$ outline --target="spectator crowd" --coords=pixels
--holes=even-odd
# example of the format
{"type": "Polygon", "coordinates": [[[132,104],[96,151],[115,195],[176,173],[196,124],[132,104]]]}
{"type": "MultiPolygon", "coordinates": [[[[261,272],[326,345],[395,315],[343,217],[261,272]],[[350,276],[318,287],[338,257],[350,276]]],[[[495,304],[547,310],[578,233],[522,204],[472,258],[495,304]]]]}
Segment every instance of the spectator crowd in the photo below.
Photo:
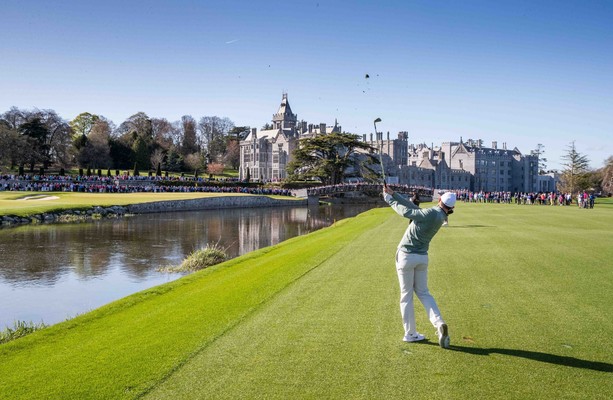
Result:
{"type": "Polygon", "coordinates": [[[98,176],[61,176],[27,175],[20,176],[10,175],[1,175],[0,180],[0,191],[64,192],[105,193],[132,193],[149,192],[153,193],[184,192],[238,193],[271,195],[294,196],[289,189],[240,186],[236,184],[237,180],[230,179],[216,180],[217,185],[210,185],[210,180],[202,178],[193,178],[177,177],[169,178],[129,176],[102,177],[98,176]],[[182,186],[181,182],[186,182],[182,186]]]}
{"type": "Polygon", "coordinates": [[[595,194],[584,191],[579,192],[574,197],[571,193],[553,192],[519,192],[515,193],[509,192],[483,192],[485,191],[474,192],[465,190],[455,191],[458,200],[471,203],[497,203],[523,205],[549,205],[568,206],[575,205],[581,208],[594,208],[595,194]]]}

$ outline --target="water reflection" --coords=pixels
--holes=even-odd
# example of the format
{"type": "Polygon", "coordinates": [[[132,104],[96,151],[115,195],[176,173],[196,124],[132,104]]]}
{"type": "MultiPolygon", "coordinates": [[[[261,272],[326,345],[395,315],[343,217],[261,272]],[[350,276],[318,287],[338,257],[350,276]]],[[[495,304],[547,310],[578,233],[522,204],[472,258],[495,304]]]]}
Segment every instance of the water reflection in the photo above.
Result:
{"type": "Polygon", "coordinates": [[[261,208],[145,215],[115,220],[107,220],[84,224],[29,226],[0,230],[0,329],[16,320],[55,323],[140,290],[178,278],[181,275],[160,273],[155,270],[162,266],[179,264],[189,253],[210,243],[217,243],[226,249],[231,258],[330,225],[333,221],[356,215],[372,206],[366,205],[344,205],[340,206],[297,208],[261,208]]]}

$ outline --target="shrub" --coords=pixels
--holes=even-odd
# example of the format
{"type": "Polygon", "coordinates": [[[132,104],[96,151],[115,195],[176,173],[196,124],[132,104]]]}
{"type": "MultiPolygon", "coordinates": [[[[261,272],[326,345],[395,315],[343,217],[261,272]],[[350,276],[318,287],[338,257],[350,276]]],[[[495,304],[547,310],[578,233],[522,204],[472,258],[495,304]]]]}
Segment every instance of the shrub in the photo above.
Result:
{"type": "Polygon", "coordinates": [[[172,266],[158,269],[163,272],[191,272],[199,270],[222,262],[228,259],[228,256],[225,250],[217,244],[208,244],[205,248],[194,251],[178,266],[172,266]]]}
{"type": "Polygon", "coordinates": [[[2,344],[25,336],[37,330],[47,327],[44,323],[36,324],[32,322],[16,321],[13,328],[8,327],[4,330],[0,332],[0,344],[2,344]]]}

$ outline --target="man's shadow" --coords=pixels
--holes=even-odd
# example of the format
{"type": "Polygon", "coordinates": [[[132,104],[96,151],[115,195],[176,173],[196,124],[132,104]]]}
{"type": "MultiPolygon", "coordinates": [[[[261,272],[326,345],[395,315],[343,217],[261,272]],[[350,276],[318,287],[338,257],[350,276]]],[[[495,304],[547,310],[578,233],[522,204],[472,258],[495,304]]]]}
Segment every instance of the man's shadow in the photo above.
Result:
{"type": "MultiPolygon", "coordinates": [[[[519,357],[542,362],[570,367],[586,369],[611,373],[613,370],[613,364],[584,360],[572,357],[555,355],[546,353],[522,350],[495,348],[481,348],[450,345],[449,350],[484,356],[492,354],[501,354],[515,357],[519,357]]],[[[431,343],[437,345],[439,343],[431,343]]]]}

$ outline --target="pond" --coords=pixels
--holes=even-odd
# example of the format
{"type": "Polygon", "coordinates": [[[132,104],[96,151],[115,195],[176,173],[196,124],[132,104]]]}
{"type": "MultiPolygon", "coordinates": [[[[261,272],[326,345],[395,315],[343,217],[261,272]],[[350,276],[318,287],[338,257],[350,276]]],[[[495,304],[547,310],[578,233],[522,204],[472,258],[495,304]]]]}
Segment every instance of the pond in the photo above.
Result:
{"type": "Polygon", "coordinates": [[[326,206],[236,209],[140,215],[113,220],[102,220],[89,223],[27,226],[0,230],[0,330],[18,321],[52,324],[71,318],[133,293],[180,278],[183,274],[158,272],[157,268],[178,264],[193,251],[209,244],[220,244],[232,258],[328,226],[337,220],[354,216],[374,206],[366,204],[326,206]]]}

